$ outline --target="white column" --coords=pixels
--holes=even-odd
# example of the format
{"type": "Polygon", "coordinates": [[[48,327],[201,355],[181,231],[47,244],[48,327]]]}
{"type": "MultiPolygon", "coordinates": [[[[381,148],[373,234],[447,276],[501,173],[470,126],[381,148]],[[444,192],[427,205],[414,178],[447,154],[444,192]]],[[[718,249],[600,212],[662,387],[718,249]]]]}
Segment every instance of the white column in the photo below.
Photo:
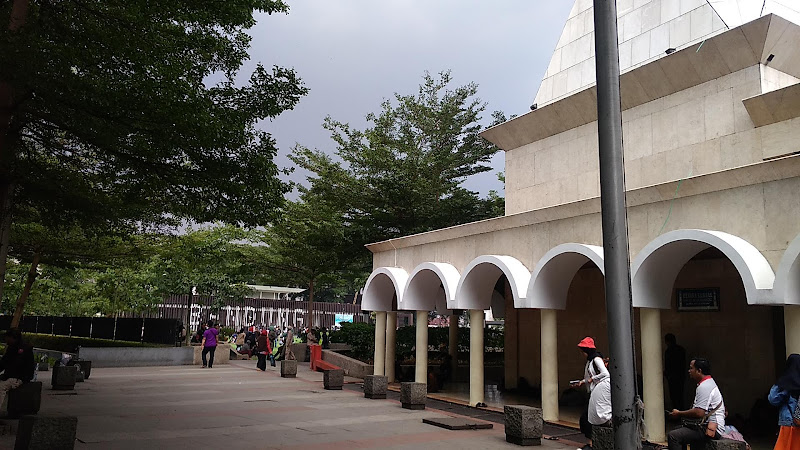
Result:
{"type": "Polygon", "coordinates": [[[397,313],[393,311],[386,313],[386,341],[385,364],[385,375],[387,376],[389,384],[395,382],[395,365],[396,345],[397,313]]]}
{"type": "Polygon", "coordinates": [[[662,346],[660,309],[652,308],[640,308],[641,343],[642,347],[642,359],[643,393],[645,401],[645,420],[649,434],[649,440],[655,442],[666,442],[664,407],[663,364],[662,360],[663,354],[662,346]]]}
{"type": "Polygon", "coordinates": [[[791,354],[796,353],[800,353],[800,306],[794,305],[785,305],[784,308],[785,335],[786,353],[787,357],[791,354]]]}
{"type": "Polygon", "coordinates": [[[540,309],[541,319],[541,367],[542,407],[543,419],[546,421],[555,422],[560,420],[559,404],[558,367],[557,324],[557,310],[549,309],[540,309]]]}
{"type": "Polygon", "coordinates": [[[418,310],[420,311],[416,311],[416,354],[415,381],[418,383],[427,383],[428,357],[428,311],[418,310]]]}
{"type": "Polygon", "coordinates": [[[451,377],[455,379],[458,366],[458,337],[459,325],[458,320],[460,316],[454,313],[450,316],[449,327],[449,342],[448,351],[451,358],[451,377]]]}
{"type": "Polygon", "coordinates": [[[484,402],[484,310],[469,310],[470,318],[470,398],[469,402],[471,407],[484,402]]]}
{"type": "Polygon", "coordinates": [[[384,365],[385,363],[386,335],[386,312],[376,312],[375,337],[374,368],[373,374],[383,376],[385,371],[384,365]]]}

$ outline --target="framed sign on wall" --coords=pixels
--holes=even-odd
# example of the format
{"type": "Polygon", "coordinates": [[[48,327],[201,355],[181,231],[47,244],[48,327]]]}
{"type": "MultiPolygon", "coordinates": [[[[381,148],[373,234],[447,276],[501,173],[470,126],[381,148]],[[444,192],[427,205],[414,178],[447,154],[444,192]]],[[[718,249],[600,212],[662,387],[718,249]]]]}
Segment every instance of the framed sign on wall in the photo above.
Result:
{"type": "Polygon", "coordinates": [[[720,288],[693,288],[691,289],[676,289],[677,311],[720,311],[720,288]]]}

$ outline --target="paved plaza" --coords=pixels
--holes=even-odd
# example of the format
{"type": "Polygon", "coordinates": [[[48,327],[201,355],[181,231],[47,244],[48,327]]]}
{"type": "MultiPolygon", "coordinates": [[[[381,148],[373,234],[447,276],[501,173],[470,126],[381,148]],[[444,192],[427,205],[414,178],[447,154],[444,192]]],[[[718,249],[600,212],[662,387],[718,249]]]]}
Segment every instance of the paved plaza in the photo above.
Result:
{"type": "MultiPolygon", "coordinates": [[[[52,391],[46,379],[41,414],[62,413],[79,417],[76,448],[150,449],[163,448],[307,448],[311,445],[323,445],[327,448],[457,448],[463,449],[516,448],[505,442],[503,425],[495,422],[492,430],[450,431],[422,423],[423,418],[457,416],[446,403],[434,402],[443,409],[428,408],[422,411],[404,410],[396,400],[371,400],[364,398],[357,379],[347,378],[345,389],[340,391],[325,391],[322,387],[322,374],[309,371],[307,362],[299,364],[297,379],[282,379],[277,368],[269,368],[265,374],[255,369],[255,361],[233,361],[228,365],[220,365],[211,369],[202,369],[196,366],[122,368],[95,368],[86,383],[76,383],[76,391],[52,391]]],[[[562,439],[557,441],[544,440],[541,447],[557,449],[578,447],[577,442],[562,439]]],[[[13,436],[2,436],[0,440],[0,448],[13,448],[13,436]]],[[[454,410],[466,408],[451,406],[454,410]]],[[[46,378],[50,373],[40,373],[46,378]]]]}

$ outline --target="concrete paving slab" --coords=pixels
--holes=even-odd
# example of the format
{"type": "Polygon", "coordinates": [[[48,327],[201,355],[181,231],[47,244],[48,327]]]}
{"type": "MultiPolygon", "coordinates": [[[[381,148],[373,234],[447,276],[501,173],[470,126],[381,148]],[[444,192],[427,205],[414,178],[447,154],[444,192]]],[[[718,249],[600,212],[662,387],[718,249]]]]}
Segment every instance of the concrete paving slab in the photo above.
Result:
{"type": "MultiPolygon", "coordinates": [[[[482,448],[515,448],[504,441],[503,425],[495,422],[493,430],[450,431],[422,423],[424,419],[467,418],[462,415],[432,407],[422,411],[403,410],[397,400],[372,400],[363,398],[363,392],[352,384],[359,380],[347,378],[350,388],[340,391],[323,391],[321,373],[311,372],[307,364],[299,364],[297,379],[281,379],[277,369],[270,368],[265,372],[255,370],[255,361],[232,361],[225,368],[201,369],[192,366],[168,367],[96,368],[87,382],[76,386],[76,396],[43,395],[42,412],[70,414],[78,417],[77,448],[106,449],[169,449],[223,447],[303,449],[318,445],[328,448],[482,448]]],[[[562,442],[543,442],[543,448],[563,449],[576,447],[562,442]]],[[[14,436],[0,436],[0,449],[13,448],[14,436]]],[[[474,417],[470,421],[486,422],[474,417]]]]}

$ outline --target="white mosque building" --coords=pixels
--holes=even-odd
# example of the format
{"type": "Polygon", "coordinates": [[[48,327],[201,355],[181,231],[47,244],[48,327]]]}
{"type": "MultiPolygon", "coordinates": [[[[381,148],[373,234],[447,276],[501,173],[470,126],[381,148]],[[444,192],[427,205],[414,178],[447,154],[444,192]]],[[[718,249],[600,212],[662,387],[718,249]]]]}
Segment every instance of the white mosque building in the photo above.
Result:
{"type": "MultiPolygon", "coordinates": [[[[746,415],[754,401],[765,394],[780,373],[787,354],[800,352],[800,13],[800,1],[785,0],[617,0],[625,163],[637,368],[642,377],[646,419],[651,440],[664,441],[663,334],[674,333],[689,355],[709,357],[730,413],[746,415]]],[[[484,401],[483,328],[484,310],[502,310],[505,321],[504,385],[513,388],[522,378],[541,386],[543,414],[547,421],[559,421],[559,395],[584,368],[575,346],[586,335],[594,336],[601,350],[608,351],[599,191],[598,147],[592,0],[576,0],[535,99],[538,109],[485,131],[482,136],[505,151],[506,216],[371,244],[375,268],[366,284],[362,309],[377,312],[375,373],[393,377],[384,361],[394,362],[395,312],[416,310],[423,323],[428,312],[470,311],[470,405],[484,401]]],[[[417,381],[426,382],[427,353],[418,353],[417,381]]],[[[418,333],[417,348],[426,348],[427,333],[418,333]]]]}

